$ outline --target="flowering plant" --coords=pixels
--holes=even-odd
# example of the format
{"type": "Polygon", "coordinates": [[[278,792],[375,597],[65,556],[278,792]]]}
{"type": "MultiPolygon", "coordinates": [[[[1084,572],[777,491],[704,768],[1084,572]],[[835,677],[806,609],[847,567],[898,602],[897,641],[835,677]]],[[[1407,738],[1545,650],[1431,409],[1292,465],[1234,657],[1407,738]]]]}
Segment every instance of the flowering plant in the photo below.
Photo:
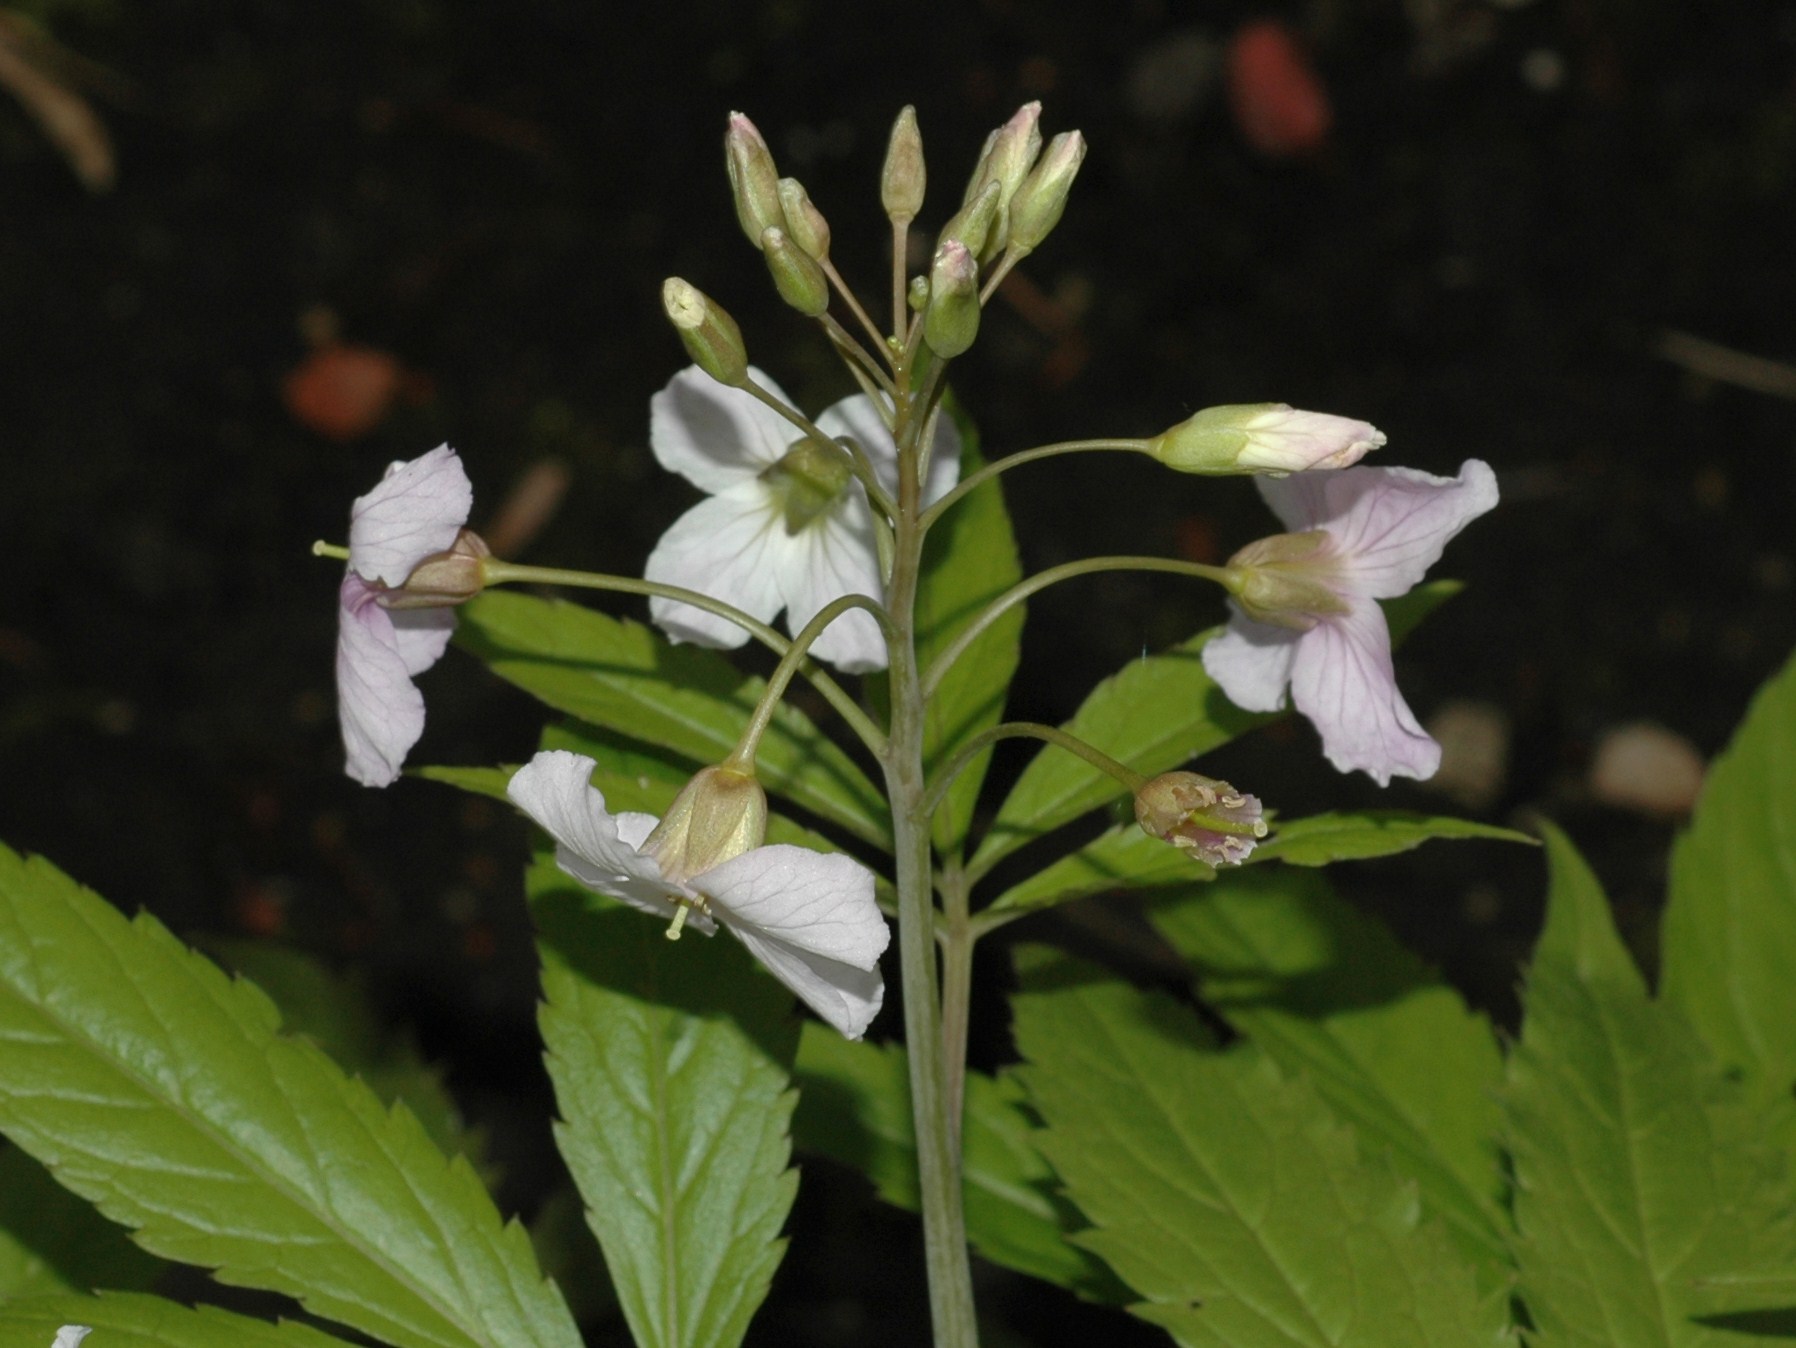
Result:
{"type": "Polygon", "coordinates": [[[611,1312],[641,1345],[737,1345],[771,1286],[797,1184],[793,1145],[864,1170],[885,1201],[919,1212],[933,1342],[963,1348],[978,1341],[970,1252],[1198,1344],[1387,1345],[1583,1341],[1702,1344],[1769,1326],[1796,1289],[1787,1180],[1796,1021],[1790,988],[1796,673],[1780,676],[1723,764],[1674,864],[1660,995],[1651,998],[1575,851],[1549,829],[1552,886],[1519,1041],[1508,1046],[1381,927],[1332,895],[1314,868],[1449,838],[1530,839],[1499,826],[1387,809],[1284,818],[1251,792],[1184,766],[1294,705],[1342,772],[1427,778],[1442,753],[1398,690],[1392,643],[1445,595],[1421,582],[1456,532],[1497,504],[1496,474],[1473,459],[1453,478],[1358,462],[1386,439],[1363,421],[1260,403],[1208,407],[1154,437],[1065,440],[988,459],[946,397],[951,363],[976,342],[986,302],[1057,225],[1086,150],[1076,131],[1043,142],[1033,103],[993,132],[918,275],[907,261],[927,177],[914,113],[896,119],[879,185],[891,233],[890,316],[876,320],[836,270],[829,223],[744,116],[731,116],[724,150],[738,218],[784,302],[816,322],[858,391],[811,419],[753,364],[734,318],[690,282],[669,279],[662,303],[693,364],[650,401],[654,455],[707,495],[666,532],[639,579],[501,560],[470,529],[470,479],[448,445],[396,465],[352,507],[339,599],[338,691],[347,774],[369,787],[394,783],[425,724],[419,677],[456,640],[558,717],[522,764],[416,771],[518,807],[544,834],[525,880],[542,966],[541,1037],[560,1115],[553,1132],[614,1299],[591,1296],[592,1241],[501,1220],[474,1136],[426,1069],[367,1058],[321,1007],[230,978],[146,916],[131,922],[47,863],[0,850],[0,1126],[15,1145],[0,1157],[0,1236],[26,1247],[38,1224],[77,1235],[36,1262],[0,1259],[0,1328],[21,1342],[309,1348],[369,1340],[412,1348],[570,1347],[611,1312]],[[1252,477],[1284,527],[1219,565],[1149,556],[1089,557],[1025,576],[997,480],[1032,461],[1096,452],[1137,453],[1184,474],[1252,477]],[[1027,600],[1048,586],[1126,569],[1221,586],[1232,617],[1101,682],[1062,725],[1005,719],[1027,600]],[[967,1066],[976,947],[1017,920],[1100,893],[1132,893],[1210,1016],[1054,949],[1014,946],[1016,1062],[989,1074],[967,1066]],[[185,1305],[152,1291],[170,1261],[291,1300],[316,1324],[185,1305]],[[652,626],[515,585],[645,598],[652,626]],[[1016,740],[1041,746],[1008,783],[985,781],[995,747],[1016,740]],[[771,653],[753,676],[716,651],[754,641],[771,653]]]}

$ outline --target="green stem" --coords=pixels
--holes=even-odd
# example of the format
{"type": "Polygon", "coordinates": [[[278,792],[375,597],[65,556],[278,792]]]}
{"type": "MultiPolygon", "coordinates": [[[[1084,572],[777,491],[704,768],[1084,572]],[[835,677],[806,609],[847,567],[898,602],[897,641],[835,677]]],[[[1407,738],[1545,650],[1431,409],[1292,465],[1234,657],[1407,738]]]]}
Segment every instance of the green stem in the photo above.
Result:
{"type": "Polygon", "coordinates": [[[856,593],[841,596],[820,610],[793,639],[771,676],[737,745],[722,765],[753,775],[758,745],[793,676],[805,662],[810,647],[829,625],[842,615],[855,608],[865,609],[879,621],[889,644],[891,640],[891,623],[883,608],[868,596],[856,593]]]}
{"type": "Polygon", "coordinates": [[[948,509],[984,482],[1011,468],[1033,461],[1077,452],[1120,451],[1147,452],[1148,441],[1124,439],[1096,439],[1055,443],[1018,452],[991,462],[959,482],[956,487],[937,500],[923,515],[922,527],[925,531],[948,509]]]}
{"type": "MultiPolygon", "coordinates": [[[[826,257],[819,264],[833,287],[849,308],[871,340],[876,350],[885,350],[885,339],[851,290],[840,275],[831,260],[826,257]]],[[[832,339],[840,346],[844,341],[851,341],[845,331],[826,314],[826,329],[833,327],[832,339]],[[839,340],[835,334],[841,334],[839,340]]],[[[870,368],[875,369],[881,379],[885,378],[884,372],[879,370],[869,362],[870,368]]],[[[860,351],[858,344],[853,344],[855,350],[860,351]]]]}
{"type": "Polygon", "coordinates": [[[1149,779],[1080,738],[1062,729],[1032,722],[1006,722],[984,729],[966,742],[931,784],[923,806],[932,817],[958,775],[974,757],[1004,738],[1033,738],[1058,747],[1077,756],[1118,781],[1131,793],[1138,792],[1149,779]]]}
{"type": "Polygon", "coordinates": [[[1195,562],[1144,556],[1108,556],[1080,560],[1048,569],[1026,579],[996,598],[976,615],[937,656],[923,677],[922,692],[925,699],[933,695],[946,672],[973,641],[1005,612],[1041,590],[1061,581],[1083,575],[1122,570],[1169,573],[1211,580],[1226,585],[1229,573],[1226,569],[1195,562]]]}
{"type": "MultiPolygon", "coordinates": [[[[519,582],[564,586],[663,598],[692,605],[730,621],[783,658],[794,644],[773,628],[737,608],[700,592],[652,581],[579,571],[524,565],[487,558],[482,568],[488,585],[519,582]]],[[[882,757],[886,750],[887,736],[833,678],[812,662],[800,667],[809,681],[850,727],[873,755],[882,757]]]]}
{"type": "Polygon", "coordinates": [[[950,864],[942,878],[943,916],[938,934],[942,948],[942,1039],[946,1080],[943,1092],[955,1147],[956,1163],[960,1163],[964,1105],[964,1091],[972,980],[972,958],[977,938],[972,929],[970,918],[970,883],[957,864],[950,864]]]}
{"type": "Polygon", "coordinates": [[[917,441],[925,417],[916,415],[924,404],[908,395],[906,372],[900,367],[896,430],[900,475],[899,508],[895,521],[895,556],[887,607],[893,624],[889,678],[892,705],[889,752],[884,761],[893,816],[903,1004],[926,1260],[935,1348],[977,1348],[977,1332],[965,1231],[956,1127],[951,1117],[938,982],[929,813],[922,808],[926,790],[923,769],[925,711],[915,647],[915,610],[922,543],[917,441]]]}
{"type": "MultiPolygon", "coordinates": [[[[883,391],[889,398],[894,390],[890,376],[838,321],[826,312],[818,321],[837,352],[850,367],[850,371],[870,397],[877,390],[883,391]]],[[[862,322],[867,321],[863,313],[862,322]]]]}

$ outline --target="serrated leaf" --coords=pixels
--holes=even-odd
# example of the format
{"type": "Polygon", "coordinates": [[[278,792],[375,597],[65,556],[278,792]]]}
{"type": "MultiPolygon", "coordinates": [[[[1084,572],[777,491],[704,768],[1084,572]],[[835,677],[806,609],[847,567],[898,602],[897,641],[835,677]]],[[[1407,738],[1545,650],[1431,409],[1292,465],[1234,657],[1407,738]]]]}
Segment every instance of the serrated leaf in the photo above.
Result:
{"type": "Polygon", "coordinates": [[[1787,1269],[1796,1259],[1789,1228],[1790,1189],[1763,1138],[1762,1114],[1739,1105],[1687,1023],[1667,1006],[1650,1001],[1638,971],[1616,933],[1601,888],[1564,836],[1549,827],[1546,836],[1551,873],[1547,922],[1528,973],[1522,1040],[1510,1057],[1504,1099],[1508,1120],[1506,1139],[1514,1168],[1519,1293],[1537,1330],[1533,1341],[1544,1346],[1625,1344],[1671,1348],[1717,1348],[1746,1342],[1736,1328],[1697,1319],[1713,1308],[1703,1280],[1787,1269]]]}
{"type": "Polygon", "coordinates": [[[82,1324],[94,1331],[85,1342],[93,1348],[346,1348],[346,1341],[295,1321],[271,1323],[209,1306],[191,1308],[160,1297],[128,1293],[109,1293],[96,1297],[62,1295],[30,1298],[0,1305],[0,1342],[12,1348],[48,1348],[61,1325],[82,1324]]]}
{"type": "Polygon", "coordinates": [[[1430,816],[1403,810],[1362,810],[1277,820],[1274,831],[1249,857],[1250,863],[1277,860],[1298,866],[1319,867],[1337,861],[1375,858],[1411,850],[1432,839],[1491,839],[1535,845],[1536,839],[1520,831],[1458,818],[1430,816]]]}
{"type": "Polygon", "coordinates": [[[1094,1230],[1081,1237],[1148,1303],[1131,1310],[1168,1328],[1180,1343],[1232,1348],[1455,1348],[1507,1341],[1500,1304],[1477,1293],[1472,1270],[1437,1224],[1421,1220],[1414,1190],[1379,1157],[1361,1156],[1347,1130],[1303,1079],[1285,1076],[1267,1056],[1249,1049],[1216,1053],[1196,1016],[1158,994],[1145,994],[1061,955],[1020,951],[1022,989],[1014,1000],[1016,1037],[1028,1065],[1019,1073],[1046,1126],[1039,1143],[1094,1230]]]}
{"type": "Polygon", "coordinates": [[[439,1069],[424,1061],[406,1035],[387,1029],[378,1018],[362,984],[355,977],[334,975],[319,959],[299,950],[263,941],[208,941],[207,951],[269,995],[280,1011],[284,1032],[311,1038],[346,1072],[363,1080],[383,1102],[402,1101],[444,1153],[465,1155],[479,1168],[485,1149],[484,1137],[467,1127],[439,1069]]]}
{"type": "Polygon", "coordinates": [[[1018,915],[1108,891],[1156,887],[1214,878],[1216,870],[1177,848],[1148,835],[1133,822],[1112,828],[1089,843],[1001,893],[985,912],[1018,915]]]}
{"type": "MultiPolygon", "coordinates": [[[[916,604],[918,666],[924,668],[983,607],[1022,579],[1022,570],[1011,524],[997,480],[977,487],[936,524],[928,537],[916,604]]],[[[924,731],[925,766],[928,773],[936,773],[972,735],[1000,721],[1017,665],[1025,611],[1020,603],[1008,610],[970,644],[940,681],[927,707],[924,731]]],[[[970,759],[949,789],[933,820],[933,839],[938,850],[948,854],[962,845],[990,759],[989,750],[970,759]]],[[[962,478],[982,465],[973,427],[962,418],[962,478]]]]}
{"type": "Polygon", "coordinates": [[[113,1220],[135,1229],[139,1245],[164,1257],[215,1269],[221,1281],[291,1294],[312,1312],[403,1347],[480,1348],[505,1341],[572,1348],[579,1340],[557,1292],[540,1277],[521,1227],[502,1223],[479,1179],[464,1160],[445,1161],[408,1110],[385,1111],[368,1087],[349,1079],[312,1043],[278,1034],[279,1014],[265,995],[188,950],[147,914],[131,921],[40,859],[24,860],[0,848],[0,1128],[113,1220]]]}
{"type": "Polygon", "coordinates": [[[106,1221],[92,1206],[59,1185],[37,1161],[15,1146],[0,1151],[0,1302],[55,1293],[84,1292],[103,1287],[121,1290],[141,1290],[150,1287],[168,1266],[131,1244],[118,1227],[106,1221]]]}
{"type": "Polygon", "coordinates": [[[646,1348],[727,1348],[740,1342],[785,1251],[779,1233],[797,1190],[797,1172],[788,1168],[793,1094],[789,1088],[798,1030],[791,993],[758,970],[744,948],[728,937],[665,940],[663,926],[623,906],[598,907],[542,853],[532,866],[526,883],[541,936],[544,998],[540,1023],[561,1117],[555,1136],[581,1194],[635,1341],[646,1348]]]}
{"type": "MultiPolygon", "coordinates": [[[[967,1072],[963,1124],[964,1210],[969,1242],[990,1261],[1070,1289],[1089,1300],[1116,1302],[1126,1299],[1126,1291],[1097,1259],[1065,1240],[1085,1223],[1056,1191],[1053,1172],[1033,1145],[1036,1124],[1012,1075],[967,1072]]],[[[900,1046],[848,1041],[819,1024],[806,1023],[801,1037],[797,1073],[801,1101],[793,1123],[796,1145],[861,1171],[887,1203],[916,1212],[920,1203],[906,1052],[900,1046]]]]}
{"type": "Polygon", "coordinates": [[[1385,1152],[1398,1172],[1416,1181],[1425,1209],[1443,1219],[1467,1256],[1479,1262],[1484,1287],[1494,1289],[1506,1280],[1509,1260],[1499,1202],[1503,1187],[1495,1139],[1501,1119],[1493,1096],[1501,1081],[1502,1061],[1492,1029],[1376,920],[1338,898],[1324,878],[1309,872],[1270,868],[1226,872],[1210,884],[1166,894],[1147,910],[1155,927],[1192,966],[1194,989],[1202,1000],[1289,1073],[1306,1075],[1339,1116],[1354,1127],[1368,1153],[1385,1152]]]}
{"type": "MultiPolygon", "coordinates": [[[[1146,776],[1174,768],[1286,713],[1249,713],[1236,708],[1201,667],[1201,647],[1223,628],[1211,628],[1158,655],[1134,660],[1096,686],[1064,729],[1146,776]]],[[[981,875],[1014,850],[1126,792],[1112,777],[1075,756],[1048,745],[1027,765],[976,851],[970,869],[981,875]]],[[[1394,642],[1400,642],[1424,616],[1461,589],[1457,582],[1436,581],[1383,604],[1394,642]]]]}
{"type": "MultiPolygon", "coordinates": [[[[716,652],[689,645],[674,646],[641,624],[614,618],[582,605],[506,591],[489,591],[463,607],[456,640],[505,678],[557,710],[690,759],[695,766],[719,762],[732,751],[765,685],[761,678],[744,676],[716,652]]],[[[787,700],[779,708],[759,746],[758,773],[764,787],[867,841],[890,847],[890,824],[882,794],[859,767],[787,700]]]]}
{"type": "Polygon", "coordinates": [[[1711,767],[1689,829],[1677,841],[1672,851],[1669,899],[1663,915],[1661,986],[1665,1000],[1682,1011],[1724,1063],[1747,1071],[1759,1096],[1788,1095],[1796,1077],[1796,658],[1759,691],[1731,744],[1711,767]]]}

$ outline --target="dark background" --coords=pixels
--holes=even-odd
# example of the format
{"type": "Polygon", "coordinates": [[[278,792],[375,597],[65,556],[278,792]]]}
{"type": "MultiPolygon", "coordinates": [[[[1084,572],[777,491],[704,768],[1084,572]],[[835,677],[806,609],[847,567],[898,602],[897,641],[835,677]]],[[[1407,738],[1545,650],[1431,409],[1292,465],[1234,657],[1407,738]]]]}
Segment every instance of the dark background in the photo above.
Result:
{"type": "MultiPolygon", "coordinates": [[[[59,69],[100,113],[117,147],[117,186],[90,195],[17,103],[0,95],[0,536],[11,559],[0,605],[0,838],[48,856],[126,908],[150,907],[183,934],[275,934],[372,974],[384,1009],[420,1036],[510,1164],[506,1202],[529,1211],[541,1198],[544,1098],[535,1066],[533,958],[518,892],[524,830],[502,810],[414,780],[373,792],[342,778],[330,686],[337,566],[308,556],[389,461],[453,442],[477,485],[476,525],[535,463],[565,464],[572,486],[522,560],[631,572],[694,493],[656,468],[645,447],[647,399],[684,361],[658,310],[659,280],[683,274],[736,313],[755,359],[813,410],[848,390],[818,338],[774,298],[730,208],[718,145],[726,110],[746,110],[834,224],[837,262],[871,302],[885,292],[875,180],[891,116],[915,103],[931,161],[930,226],[952,210],[982,136],[1027,98],[1043,99],[1046,132],[1081,127],[1092,149],[1062,226],[990,314],[955,383],[993,453],[1072,436],[1151,434],[1205,404],[1271,399],[1368,418],[1391,437],[1379,459],[1448,474],[1474,455],[1496,466],[1505,503],[1451,547],[1441,571],[1470,582],[1403,650],[1398,673],[1420,715],[1469,697],[1510,727],[1510,765],[1479,814],[1503,822],[1546,811],[1587,847],[1645,957],[1674,821],[1595,803],[1583,782],[1603,730],[1647,718],[1711,754],[1796,641],[1796,404],[1702,376],[1660,353],[1668,329],[1772,359],[1796,359],[1796,5],[1755,0],[1318,1],[1306,6],[986,3],[909,9],[814,2],[661,5],[43,0],[26,7],[78,61],[59,69]],[[1311,57],[1334,114],[1326,144],[1299,155],[1257,152],[1229,110],[1222,52],[1242,22],[1283,19],[1311,57]],[[404,369],[389,414],[364,436],[336,441],[297,420],[281,387],[332,323],[345,341],[387,353],[404,369]]],[[[1117,550],[1221,559],[1270,525],[1246,483],[1173,479],[1143,460],[1096,456],[1028,467],[1006,481],[1028,567],[1117,550]]],[[[920,1322],[913,1228],[814,1162],[795,1219],[798,1239],[754,1342],[916,1342],[920,1322]]],[[[1502,1020],[1540,911],[1539,859],[1513,847],[1443,845],[1335,874],[1502,1020]]],[[[1164,578],[1109,576],[1052,590],[1032,608],[1016,713],[1058,721],[1098,676],[1218,619],[1215,594],[1164,578]]],[[[519,761],[541,726],[534,706],[456,654],[424,680],[431,721],[413,763],[519,761]]],[[[1297,722],[1225,754],[1227,775],[1291,813],[1374,803],[1456,810],[1424,787],[1334,777],[1297,722]]],[[[993,1274],[986,1303],[1045,1343],[1093,1333],[1052,1292],[993,1274]]],[[[1022,935],[1069,936],[1152,969],[1125,917],[1052,922],[1022,935]]],[[[991,1015],[978,1052],[1003,1053],[1003,1022],[991,1015]]]]}

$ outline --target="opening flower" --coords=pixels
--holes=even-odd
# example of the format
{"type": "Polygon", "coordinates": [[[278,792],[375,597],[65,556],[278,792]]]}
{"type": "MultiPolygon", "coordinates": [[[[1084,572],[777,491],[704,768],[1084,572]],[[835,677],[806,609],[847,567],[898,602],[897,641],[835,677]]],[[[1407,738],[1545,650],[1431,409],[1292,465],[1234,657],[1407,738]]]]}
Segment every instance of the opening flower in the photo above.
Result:
{"type": "Polygon", "coordinates": [[[776,977],[847,1038],[859,1039],[881,1006],[884,988],[877,962],[891,935],[875,901],[873,873],[850,857],[781,844],[758,846],[758,829],[740,829],[735,822],[754,811],[738,784],[698,777],[669,811],[670,832],[648,813],[608,811],[602,793],[590,784],[593,759],[565,751],[540,752],[511,778],[507,795],[557,841],[556,864],[579,883],[679,926],[711,935],[721,923],[776,977]],[[734,838],[728,846],[694,849],[694,832],[716,839],[734,838]],[[728,827],[709,827],[706,816],[728,815],[728,827]]]}
{"type": "Polygon", "coordinates": [[[397,778],[407,754],[423,732],[425,703],[411,680],[441,658],[456,622],[451,604],[467,594],[434,596],[430,607],[389,607],[389,601],[423,561],[456,548],[471,510],[473,489],[455,451],[445,444],[412,461],[391,463],[381,482],[352,505],[348,565],[339,593],[339,635],[336,659],[339,712],[348,775],[367,786],[386,786],[397,778]]]}
{"type": "Polygon", "coordinates": [[[1203,665],[1234,703],[1251,712],[1279,710],[1288,684],[1293,704],[1318,728],[1325,754],[1339,771],[1363,770],[1384,786],[1394,774],[1427,779],[1440,765],[1440,745],[1423,731],[1395,684],[1389,631],[1377,599],[1397,597],[1413,588],[1465,524],[1494,507],[1498,498],[1495,475],[1486,463],[1469,459],[1454,479],[1403,468],[1359,468],[1257,481],[1263,498],[1293,533],[1258,541],[1231,558],[1236,597],[1228,629],[1203,647],[1203,665]]]}
{"type": "MultiPolygon", "coordinates": [[[[646,578],[707,593],[767,622],[785,609],[787,629],[795,634],[827,604],[848,593],[884,598],[871,504],[839,455],[806,440],[791,423],[747,392],[718,384],[695,366],[679,373],[651,402],[651,445],[660,463],[710,494],[669,527],[647,561],[646,578]]],[[[897,449],[872,400],[858,394],[835,404],[816,418],[816,426],[831,438],[857,442],[887,490],[897,491],[897,449]]],[[[811,653],[848,673],[885,668],[888,654],[874,617],[857,609],[833,621],[812,646],[811,653]]],[[[650,602],[652,618],[672,639],[722,647],[740,646],[747,636],[738,626],[689,605],[654,597],[650,602]]],[[[950,418],[938,416],[923,495],[926,503],[941,497],[958,479],[960,443],[950,418]]],[[[762,372],[750,368],[750,378],[783,401],[785,395],[762,372]]]]}

